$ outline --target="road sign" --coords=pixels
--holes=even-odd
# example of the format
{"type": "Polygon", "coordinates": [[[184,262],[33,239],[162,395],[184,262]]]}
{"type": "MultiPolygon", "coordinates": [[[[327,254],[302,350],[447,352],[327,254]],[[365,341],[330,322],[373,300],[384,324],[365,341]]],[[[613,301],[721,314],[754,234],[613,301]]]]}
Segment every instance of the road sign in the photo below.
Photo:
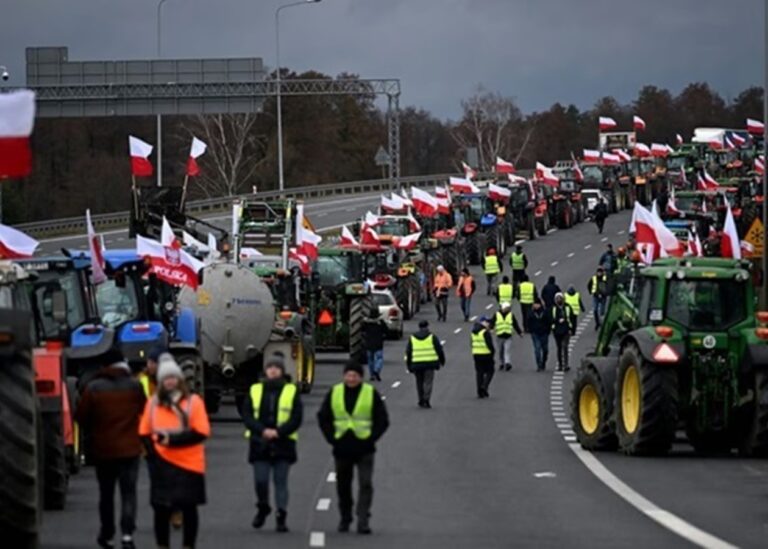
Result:
{"type": "Polygon", "coordinates": [[[387,166],[391,163],[391,158],[383,146],[380,146],[374,158],[374,160],[377,166],[387,166]]]}
{"type": "Polygon", "coordinates": [[[745,241],[749,243],[753,246],[753,250],[752,257],[762,257],[764,252],[765,234],[763,223],[760,218],[756,218],[753,222],[745,237],[745,241]]]}

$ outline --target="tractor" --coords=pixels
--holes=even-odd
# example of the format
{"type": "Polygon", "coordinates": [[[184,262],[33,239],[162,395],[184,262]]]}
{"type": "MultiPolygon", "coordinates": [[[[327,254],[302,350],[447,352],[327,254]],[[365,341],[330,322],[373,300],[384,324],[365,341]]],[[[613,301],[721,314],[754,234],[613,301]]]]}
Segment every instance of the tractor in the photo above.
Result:
{"type": "Polygon", "coordinates": [[[679,430],[684,430],[697,453],[729,452],[736,447],[742,455],[765,455],[768,451],[768,312],[755,310],[755,298],[748,261],[718,258],[667,258],[642,269],[636,267],[626,290],[619,287],[613,294],[594,350],[582,360],[572,385],[571,418],[578,441],[587,450],[619,450],[628,455],[664,455],[670,450],[679,430]]]}
{"type": "MultiPolygon", "coordinates": [[[[508,186],[511,192],[509,203],[509,213],[514,221],[514,226],[515,240],[517,237],[517,233],[521,231],[525,233],[525,238],[535,241],[536,235],[535,211],[536,207],[535,197],[531,185],[527,183],[513,183],[508,186]]],[[[511,247],[516,240],[509,243],[511,247]]]]}
{"type": "Polygon", "coordinates": [[[498,215],[493,210],[493,203],[486,195],[478,193],[456,195],[454,199],[454,206],[457,211],[457,223],[465,242],[465,249],[469,265],[481,265],[487,249],[494,248],[499,256],[503,256],[506,250],[506,243],[498,215]]]}
{"type": "Polygon", "coordinates": [[[597,163],[587,163],[585,162],[581,164],[584,179],[583,184],[583,189],[599,189],[605,196],[609,213],[615,213],[622,209],[623,205],[621,188],[618,177],[613,171],[610,166],[603,166],[597,163]]]}

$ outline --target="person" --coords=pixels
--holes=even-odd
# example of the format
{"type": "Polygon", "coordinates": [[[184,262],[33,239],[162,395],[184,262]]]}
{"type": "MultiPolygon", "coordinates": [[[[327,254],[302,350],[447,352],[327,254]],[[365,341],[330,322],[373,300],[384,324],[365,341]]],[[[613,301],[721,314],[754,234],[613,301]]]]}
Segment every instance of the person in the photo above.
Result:
{"type": "Polygon", "coordinates": [[[496,293],[496,298],[499,304],[506,302],[511,304],[514,294],[514,286],[510,282],[509,276],[504,275],[502,278],[502,282],[498,286],[496,293]]]}
{"type": "Polygon", "coordinates": [[[606,244],[606,250],[601,256],[599,261],[599,265],[604,268],[607,276],[612,275],[616,269],[617,265],[617,258],[611,243],[606,244]]]}
{"type": "Polygon", "coordinates": [[[593,299],[593,308],[595,320],[595,330],[599,329],[602,317],[605,313],[606,302],[608,293],[607,282],[607,276],[603,267],[601,266],[596,269],[596,274],[592,276],[588,283],[588,290],[593,299]]]}
{"type": "Polygon", "coordinates": [[[90,454],[94,461],[99,490],[99,506],[100,528],[97,540],[99,547],[112,548],[115,529],[114,488],[119,484],[121,504],[121,542],[123,549],[134,548],[133,535],[136,528],[137,500],[137,484],[142,444],[138,434],[139,419],[146,401],[141,385],[132,376],[130,368],[119,350],[113,348],[105,353],[103,362],[106,366],[99,370],[86,386],[76,409],[75,419],[88,435],[91,444],[90,454]]]}
{"type": "Polygon", "coordinates": [[[551,329],[551,320],[550,315],[540,299],[536,299],[533,304],[528,317],[528,324],[532,338],[535,359],[537,366],[537,371],[545,371],[548,357],[548,342],[551,329]]]}
{"type": "Polygon", "coordinates": [[[138,429],[151,462],[150,502],[154,511],[154,529],[156,544],[160,547],[170,547],[170,517],[174,509],[181,510],[183,517],[183,546],[191,548],[195,546],[199,524],[198,507],[206,502],[205,475],[206,468],[204,442],[210,435],[210,425],[203,400],[197,395],[190,392],[181,369],[170,354],[165,353],[159,357],[157,377],[158,391],[146,404],[138,429]]]}
{"type": "Polygon", "coordinates": [[[528,280],[528,276],[523,274],[523,278],[517,288],[517,297],[520,303],[521,309],[521,313],[523,320],[523,329],[527,334],[529,331],[528,320],[532,305],[538,298],[538,294],[534,284],[528,280]]]}
{"type": "Polygon", "coordinates": [[[384,342],[387,332],[387,327],[377,307],[372,307],[367,318],[363,322],[362,328],[364,344],[367,355],[367,363],[369,371],[370,381],[381,381],[381,372],[383,368],[383,352],[384,342]]]}
{"type": "Polygon", "coordinates": [[[469,321],[471,313],[471,301],[476,289],[476,285],[474,280],[470,273],[468,268],[464,267],[462,270],[456,289],[456,295],[460,298],[461,308],[465,321],[469,321]]]}
{"type": "Polygon", "coordinates": [[[511,371],[512,367],[512,340],[513,330],[522,338],[522,332],[517,320],[512,311],[511,303],[507,302],[502,302],[500,308],[492,322],[492,325],[499,340],[499,370],[511,371]]]}
{"type": "Polygon", "coordinates": [[[495,352],[493,341],[490,330],[490,319],[483,315],[474,325],[471,334],[471,350],[473,358],[476,375],[476,386],[478,398],[488,398],[489,394],[488,390],[494,374],[494,368],[493,359],[495,352]]]}
{"type": "Polygon", "coordinates": [[[373,492],[372,482],[376,444],[389,426],[388,414],[382,398],[373,386],[363,382],[362,367],[355,361],[349,360],[344,367],[343,382],[336,385],[327,393],[317,415],[321,432],[328,443],[332,445],[335,462],[337,491],[341,518],[338,528],[338,532],[348,532],[353,520],[352,515],[353,506],[352,485],[355,467],[358,475],[357,530],[359,534],[371,534],[370,521],[373,492]]]}
{"type": "Polygon", "coordinates": [[[497,275],[502,271],[502,266],[494,248],[489,248],[484,258],[483,269],[486,276],[487,286],[487,295],[489,296],[493,295],[493,284],[497,275]]]}
{"type": "Polygon", "coordinates": [[[602,234],[604,226],[604,224],[608,214],[608,210],[605,201],[601,198],[599,202],[594,209],[594,217],[599,233],[602,234]]]}
{"type": "Polygon", "coordinates": [[[586,310],[581,297],[580,293],[576,291],[575,287],[573,285],[569,285],[564,296],[565,302],[570,305],[573,312],[574,318],[574,322],[577,323],[579,315],[586,310]]]}
{"type": "Polygon", "coordinates": [[[556,294],[561,292],[560,287],[556,284],[556,280],[555,276],[550,276],[547,283],[542,287],[541,293],[541,297],[544,303],[544,305],[547,309],[551,309],[554,303],[554,298],[556,294]]]}
{"type": "Polygon", "coordinates": [[[447,321],[447,305],[450,288],[453,287],[453,281],[451,275],[445,269],[443,265],[438,265],[433,284],[433,288],[438,316],[438,321],[447,321]]]}
{"type": "Polygon", "coordinates": [[[445,355],[440,340],[430,332],[428,321],[422,320],[419,324],[419,331],[410,337],[406,349],[406,363],[408,371],[415,375],[418,398],[418,406],[422,408],[431,408],[431,396],[435,372],[445,365],[445,355]]]}
{"type": "Polygon", "coordinates": [[[151,398],[154,394],[156,390],[156,379],[159,356],[167,351],[166,347],[161,345],[155,345],[148,353],[145,368],[138,374],[137,378],[142,388],[147,399],[151,398]]]}
{"type": "Polygon", "coordinates": [[[241,414],[247,430],[246,435],[250,442],[249,447],[248,461],[252,464],[257,501],[257,513],[252,522],[252,526],[257,529],[262,527],[271,512],[269,496],[270,472],[274,479],[277,531],[282,533],[287,532],[288,477],[290,468],[297,460],[297,452],[298,430],[302,423],[303,409],[298,389],[285,372],[284,357],[277,355],[273,355],[265,361],[265,379],[254,384],[250,388],[249,395],[243,401],[241,414]]]}
{"type": "Polygon", "coordinates": [[[552,330],[555,340],[557,349],[558,371],[569,371],[569,353],[568,348],[570,337],[575,334],[576,324],[573,311],[570,305],[565,301],[565,297],[562,293],[558,293],[555,297],[554,304],[551,310],[552,326],[552,330]]]}
{"type": "Polygon", "coordinates": [[[516,286],[523,281],[523,276],[525,276],[528,265],[528,257],[523,253],[523,249],[521,245],[517,245],[514,252],[510,256],[510,265],[512,272],[512,283],[516,286]]]}

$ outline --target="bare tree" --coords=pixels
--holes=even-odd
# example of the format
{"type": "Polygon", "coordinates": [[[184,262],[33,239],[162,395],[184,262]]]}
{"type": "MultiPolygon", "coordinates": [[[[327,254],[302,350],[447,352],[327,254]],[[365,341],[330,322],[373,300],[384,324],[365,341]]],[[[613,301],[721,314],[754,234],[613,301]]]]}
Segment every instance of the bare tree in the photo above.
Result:
{"type": "Polygon", "coordinates": [[[216,115],[196,115],[190,118],[188,122],[182,125],[183,132],[189,140],[194,135],[206,142],[208,146],[206,153],[201,159],[201,175],[194,180],[194,186],[207,197],[237,195],[250,189],[250,182],[254,174],[266,157],[267,140],[265,136],[257,135],[254,130],[256,114],[218,114],[216,115]]]}

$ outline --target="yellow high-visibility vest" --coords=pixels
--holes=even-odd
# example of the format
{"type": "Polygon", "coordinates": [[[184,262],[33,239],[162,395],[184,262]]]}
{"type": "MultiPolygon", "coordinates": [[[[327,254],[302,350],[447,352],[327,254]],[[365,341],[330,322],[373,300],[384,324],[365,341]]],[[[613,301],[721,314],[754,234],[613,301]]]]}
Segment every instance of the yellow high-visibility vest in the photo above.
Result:
{"type": "Polygon", "coordinates": [[[513,317],[512,312],[507,313],[506,318],[501,312],[497,312],[495,319],[495,331],[497,336],[508,335],[512,335],[513,327],[513,317]]]}
{"type": "MultiPolygon", "coordinates": [[[[292,383],[286,383],[282,389],[278,401],[277,428],[288,422],[292,413],[294,400],[297,393],[297,386],[292,383]]],[[[264,388],[264,384],[260,382],[252,385],[250,391],[250,397],[254,414],[254,418],[258,420],[260,413],[260,408],[263,397],[264,388]]],[[[290,440],[298,441],[298,433],[297,431],[289,435],[290,440]]],[[[246,437],[249,439],[251,435],[250,431],[246,431],[246,437]]]]}
{"type": "Polygon", "coordinates": [[[435,348],[434,341],[434,335],[430,334],[430,336],[422,340],[412,336],[410,338],[412,353],[411,359],[412,363],[431,363],[439,361],[439,357],[435,348]]]}
{"type": "Polygon", "coordinates": [[[487,344],[485,340],[485,336],[486,330],[482,329],[480,332],[471,334],[472,350],[472,356],[479,356],[490,355],[491,351],[487,344]]]}
{"type": "Polygon", "coordinates": [[[535,291],[535,287],[533,283],[529,281],[525,281],[520,283],[519,287],[520,297],[520,304],[533,304],[534,300],[535,291]]]}
{"type": "Polygon", "coordinates": [[[494,255],[489,255],[485,257],[484,264],[484,271],[486,275],[494,275],[499,273],[501,269],[500,268],[498,257],[494,255]]]}
{"type": "Polygon", "coordinates": [[[525,255],[522,253],[512,253],[510,259],[510,264],[513,271],[521,270],[525,270],[525,255]]]}
{"type": "Polygon", "coordinates": [[[334,416],[335,434],[335,439],[340,439],[350,429],[359,440],[369,439],[372,434],[374,391],[373,386],[367,383],[363,383],[351,416],[346,410],[344,394],[346,386],[341,382],[333,387],[331,397],[331,408],[334,416]]]}
{"type": "Polygon", "coordinates": [[[574,314],[577,315],[582,312],[580,296],[579,292],[577,292],[572,295],[567,293],[564,296],[565,301],[571,308],[574,314]]]}
{"type": "Polygon", "coordinates": [[[498,290],[499,302],[506,302],[511,303],[513,296],[513,285],[509,283],[503,283],[498,286],[498,290]]]}

